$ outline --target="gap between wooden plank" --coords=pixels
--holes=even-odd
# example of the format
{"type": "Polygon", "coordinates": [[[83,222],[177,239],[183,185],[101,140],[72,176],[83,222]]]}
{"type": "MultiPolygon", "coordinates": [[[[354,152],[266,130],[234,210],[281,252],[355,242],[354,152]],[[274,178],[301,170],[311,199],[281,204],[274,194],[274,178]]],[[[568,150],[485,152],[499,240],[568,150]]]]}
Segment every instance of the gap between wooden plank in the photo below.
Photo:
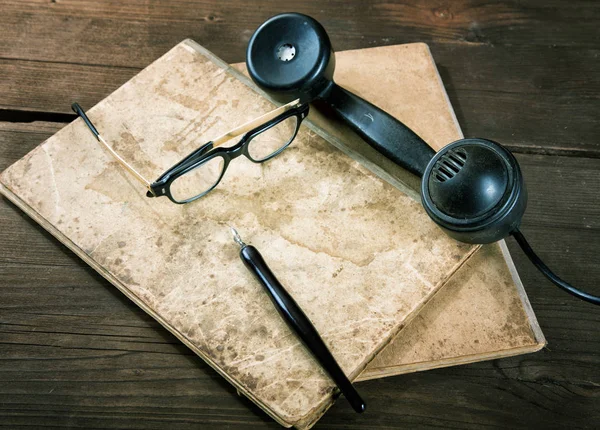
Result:
{"type": "MultiPolygon", "coordinates": [[[[78,116],[75,114],[71,114],[51,112],[46,112],[30,111],[15,109],[0,109],[0,123],[4,122],[13,123],[30,123],[39,121],[57,123],[65,125],[73,121],[78,116]]],[[[0,125],[0,131],[2,128],[0,125]]]]}
{"type": "MultiPolygon", "coordinates": [[[[9,130],[16,133],[20,132],[25,133],[43,132],[48,129],[48,125],[39,131],[32,127],[28,127],[29,124],[36,122],[44,122],[56,125],[56,131],[65,126],[77,118],[76,114],[70,114],[50,112],[25,111],[14,109],[10,110],[6,109],[0,109],[0,133],[4,130],[9,130]]],[[[504,144],[508,149],[516,154],[542,155],[568,157],[591,158],[600,158],[600,150],[583,148],[555,147],[546,147],[524,144],[504,144]]]]}

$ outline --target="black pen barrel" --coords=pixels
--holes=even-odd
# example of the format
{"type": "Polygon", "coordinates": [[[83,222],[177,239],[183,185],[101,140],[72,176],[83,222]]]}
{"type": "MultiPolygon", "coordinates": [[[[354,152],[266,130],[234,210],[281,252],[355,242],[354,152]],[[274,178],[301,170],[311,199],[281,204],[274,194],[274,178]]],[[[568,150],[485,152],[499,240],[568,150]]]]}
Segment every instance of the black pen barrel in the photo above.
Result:
{"type": "Polygon", "coordinates": [[[314,326],[295,301],[276,278],[257,249],[250,245],[245,245],[240,252],[240,256],[246,266],[264,287],[279,313],[289,326],[300,338],[304,344],[312,353],[321,365],[334,381],[356,412],[360,413],[364,411],[366,406],[364,402],[344,373],[321,338],[314,326]]]}

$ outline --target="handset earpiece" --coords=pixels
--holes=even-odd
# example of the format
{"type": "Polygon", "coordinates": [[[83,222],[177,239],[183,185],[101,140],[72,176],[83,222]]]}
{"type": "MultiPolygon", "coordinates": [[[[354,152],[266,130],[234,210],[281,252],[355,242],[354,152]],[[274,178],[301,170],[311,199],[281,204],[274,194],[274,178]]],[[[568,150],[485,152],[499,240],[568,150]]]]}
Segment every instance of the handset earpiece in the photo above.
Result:
{"type": "Polygon", "coordinates": [[[500,240],[512,235],[530,260],[546,278],[563,290],[576,297],[593,304],[600,305],[600,297],[589,294],[572,286],[553,273],[534,252],[519,229],[520,224],[527,205],[527,192],[518,162],[511,152],[498,143],[489,140],[476,138],[458,140],[441,149],[429,162],[422,178],[421,189],[422,203],[427,213],[445,232],[458,241],[475,244],[486,244],[500,240]]]}

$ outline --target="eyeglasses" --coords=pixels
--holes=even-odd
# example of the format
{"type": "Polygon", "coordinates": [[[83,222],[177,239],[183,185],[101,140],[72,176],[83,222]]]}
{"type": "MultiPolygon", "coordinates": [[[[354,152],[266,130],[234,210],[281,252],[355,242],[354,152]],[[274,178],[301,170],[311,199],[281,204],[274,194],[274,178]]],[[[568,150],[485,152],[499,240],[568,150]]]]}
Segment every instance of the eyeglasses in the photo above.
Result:
{"type": "Polygon", "coordinates": [[[231,161],[242,155],[255,163],[263,163],[276,156],[289,146],[296,136],[302,120],[308,115],[309,107],[307,103],[303,104],[297,99],[238,127],[201,146],[166,171],[155,181],[151,183],[122,158],[103,138],[78,103],[72,103],[72,109],[85,123],[96,138],[115,158],[119,163],[147,188],[147,197],[167,196],[171,201],[177,204],[189,203],[206,195],[218,185],[231,161]],[[219,147],[226,142],[243,134],[243,138],[232,147],[219,147]]]}

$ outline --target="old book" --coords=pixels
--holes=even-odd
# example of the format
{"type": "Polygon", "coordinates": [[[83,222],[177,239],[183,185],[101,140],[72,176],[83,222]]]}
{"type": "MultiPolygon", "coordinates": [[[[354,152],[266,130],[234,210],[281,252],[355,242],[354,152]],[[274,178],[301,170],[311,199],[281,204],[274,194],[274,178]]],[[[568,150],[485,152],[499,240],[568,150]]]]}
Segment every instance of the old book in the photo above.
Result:
{"type": "Polygon", "coordinates": [[[435,368],[499,358],[538,351],[546,344],[545,340],[511,260],[505,243],[485,245],[464,264],[423,309],[369,364],[357,380],[364,380],[435,368]]]}
{"type": "MultiPolygon", "coordinates": [[[[1,192],[32,217],[158,321],[283,426],[308,427],[330,406],[336,394],[332,382],[282,321],[265,294],[239,259],[237,245],[231,240],[228,225],[234,225],[247,240],[259,248],[274,271],[309,316],[345,372],[353,380],[378,353],[478,248],[451,241],[427,218],[419,203],[384,181],[320,137],[326,133],[316,124],[307,123],[291,146],[278,157],[260,166],[242,158],[233,161],[218,189],[193,204],[178,206],[164,198],[147,199],[143,188],[98,144],[81,120],[75,120],[1,174],[1,192]]],[[[203,143],[275,107],[253,89],[246,78],[192,41],[183,41],[88,112],[106,141],[146,177],[153,178],[203,143]]]]}
{"type": "MultiPolygon", "coordinates": [[[[504,241],[497,244],[486,245],[463,266],[424,308],[367,367],[356,379],[363,380],[440,367],[511,356],[540,350],[546,343],[504,241]]],[[[336,52],[335,82],[381,107],[404,122],[436,149],[463,137],[433,58],[426,43],[409,44],[336,52]]],[[[311,120],[331,142],[389,182],[419,200],[417,179],[382,156],[365,143],[333,116],[325,116],[314,111],[311,120]]],[[[236,64],[237,69],[245,72],[245,64],[236,64]]]]}

